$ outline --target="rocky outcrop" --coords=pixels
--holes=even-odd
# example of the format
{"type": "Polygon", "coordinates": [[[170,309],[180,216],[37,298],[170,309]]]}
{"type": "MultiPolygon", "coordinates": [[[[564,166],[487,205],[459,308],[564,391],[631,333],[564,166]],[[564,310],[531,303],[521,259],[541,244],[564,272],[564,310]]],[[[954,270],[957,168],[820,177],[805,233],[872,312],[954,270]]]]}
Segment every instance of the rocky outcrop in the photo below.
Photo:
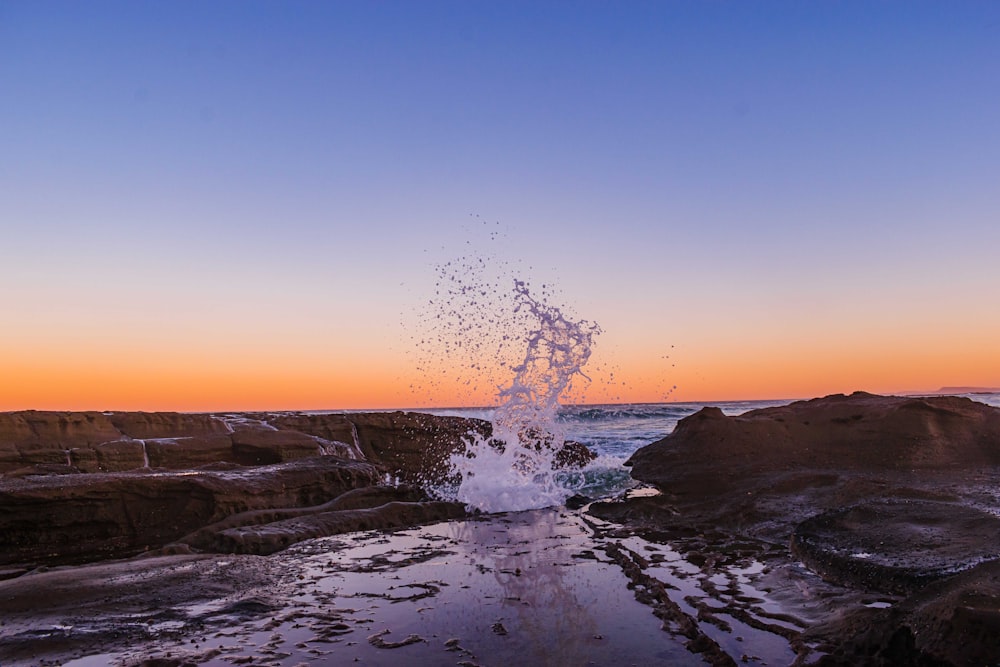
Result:
{"type": "Polygon", "coordinates": [[[460,503],[428,500],[422,492],[408,493],[389,488],[384,495],[397,495],[401,498],[359,507],[338,507],[336,500],[323,506],[279,513],[260,521],[268,513],[255,512],[237,516],[238,525],[210,526],[181,541],[199,548],[218,552],[268,555],[282,550],[293,544],[304,540],[344,533],[377,529],[386,530],[463,517],[468,514],[460,503]]]}
{"type": "Polygon", "coordinates": [[[27,562],[65,563],[125,556],[159,547],[234,514],[257,510],[319,505],[350,490],[378,484],[379,473],[372,465],[333,457],[316,457],[272,466],[144,474],[121,473],[45,476],[0,479],[0,564],[27,562]]]}
{"type": "Polygon", "coordinates": [[[947,501],[955,499],[948,482],[964,472],[990,470],[1000,466],[1000,410],[960,397],[915,398],[878,396],[859,392],[849,396],[839,395],[748,412],[738,416],[726,416],[718,408],[706,408],[680,421],[673,434],[635,452],[628,462],[633,476],[662,490],[674,505],[685,508],[687,515],[722,525],[747,528],[775,540],[787,540],[792,526],[811,515],[880,498],[903,498],[947,501]]]}
{"type": "MultiPolygon", "coordinates": [[[[66,475],[75,472],[92,473],[104,471],[119,471],[139,469],[145,465],[145,456],[142,442],[131,440],[116,440],[85,447],[75,448],[69,451],[69,461],[70,469],[65,471],[66,475]]],[[[35,472],[30,467],[23,472],[35,472]]]]}
{"type": "Polygon", "coordinates": [[[133,439],[141,439],[178,438],[216,435],[228,433],[231,429],[220,417],[209,414],[194,414],[170,412],[117,412],[108,414],[109,421],[124,435],[133,439]]]}
{"type": "Polygon", "coordinates": [[[863,664],[878,667],[894,667],[898,665],[955,666],[996,664],[1000,655],[1000,561],[993,560],[982,564],[949,578],[932,583],[892,607],[883,609],[866,609],[840,615],[807,631],[804,637],[828,653],[814,663],[823,667],[845,667],[863,664]]]}
{"type": "Polygon", "coordinates": [[[466,440],[474,433],[482,437],[488,437],[491,431],[490,423],[481,420],[435,416],[420,413],[394,412],[279,416],[270,420],[270,424],[283,429],[293,429],[325,439],[338,439],[355,443],[365,459],[382,467],[391,475],[409,483],[418,483],[440,478],[448,471],[447,461],[451,454],[462,449],[466,440]]]}
{"type": "Polygon", "coordinates": [[[131,471],[149,467],[181,470],[219,462],[247,465],[264,465],[323,455],[332,455],[352,459],[363,458],[351,440],[349,423],[346,440],[313,436],[291,429],[280,429],[266,423],[267,415],[225,415],[129,412],[125,413],[78,413],[26,411],[0,414],[0,474],[57,474],[131,471]]]}
{"type": "Polygon", "coordinates": [[[930,582],[969,569],[983,561],[1000,558],[1000,542],[990,537],[1000,535],[1000,518],[990,513],[952,503],[911,500],[878,500],[818,514],[798,524],[794,529],[791,540],[791,551],[813,570],[840,584],[893,594],[909,594],[930,582]]]}
{"type": "Polygon", "coordinates": [[[717,564],[747,557],[787,564],[802,562],[831,583],[859,592],[899,596],[899,602],[885,608],[830,609],[828,615],[803,633],[800,644],[826,654],[817,664],[926,665],[995,664],[1000,657],[1000,574],[1000,512],[995,491],[1000,482],[1000,410],[960,397],[891,397],[859,393],[831,396],[727,417],[718,408],[706,408],[682,420],[672,434],[636,452],[630,459],[633,477],[655,486],[661,494],[591,505],[590,512],[668,541],[695,563],[717,564]]]}
{"type": "Polygon", "coordinates": [[[350,458],[354,451],[352,447],[328,441],[293,430],[275,430],[263,428],[252,428],[242,427],[235,430],[230,437],[233,456],[238,462],[247,465],[258,465],[274,463],[327,454],[332,454],[350,458]]]}
{"type": "Polygon", "coordinates": [[[233,452],[232,439],[227,435],[211,435],[198,437],[170,438],[142,441],[150,467],[155,469],[184,470],[218,462],[241,463],[233,452]]]}
{"type": "Polygon", "coordinates": [[[470,430],[481,433],[490,426],[484,422],[409,413],[293,414],[72,413],[30,411],[0,414],[0,566],[36,563],[69,563],[130,555],[180,541],[187,548],[267,554],[300,540],[341,531],[394,527],[464,515],[463,506],[431,501],[417,489],[400,490],[379,486],[386,475],[415,482],[443,472],[447,456],[461,447],[470,430]]]}
{"type": "MultiPolygon", "coordinates": [[[[354,443],[365,459],[379,465],[392,476],[408,483],[419,484],[442,479],[449,471],[448,461],[452,454],[463,451],[467,442],[473,438],[489,439],[492,434],[492,425],[484,420],[396,411],[392,412],[329,414],[299,414],[278,416],[269,420],[270,425],[283,429],[293,429],[329,440],[340,440],[354,443]]],[[[556,464],[565,467],[581,467],[596,457],[585,445],[568,441],[555,456],[556,464]]]]}
{"type": "Polygon", "coordinates": [[[634,477],[673,492],[726,492],[734,479],[785,471],[913,472],[923,470],[954,470],[1000,465],[1000,410],[960,397],[911,398],[878,396],[859,392],[848,396],[840,395],[747,412],[730,418],[717,408],[706,408],[682,420],[671,435],[636,452],[630,460],[634,477]]]}
{"type": "MultiPolygon", "coordinates": [[[[392,477],[411,484],[441,479],[448,471],[449,456],[463,450],[470,437],[490,438],[491,426],[487,421],[404,412],[321,414],[235,414],[223,415],[168,413],[63,413],[30,411],[0,414],[0,474],[121,472],[146,468],[180,470],[221,462],[243,465],[265,465],[322,455],[330,455],[371,462],[392,477]]],[[[595,457],[585,446],[570,441],[556,456],[557,463],[566,467],[580,467],[595,457]]]]}
{"type": "Polygon", "coordinates": [[[61,412],[23,411],[10,413],[0,413],[0,473],[27,466],[36,465],[70,463],[68,451],[75,448],[89,448],[98,444],[120,439],[123,435],[104,414],[96,412],[61,412]]]}

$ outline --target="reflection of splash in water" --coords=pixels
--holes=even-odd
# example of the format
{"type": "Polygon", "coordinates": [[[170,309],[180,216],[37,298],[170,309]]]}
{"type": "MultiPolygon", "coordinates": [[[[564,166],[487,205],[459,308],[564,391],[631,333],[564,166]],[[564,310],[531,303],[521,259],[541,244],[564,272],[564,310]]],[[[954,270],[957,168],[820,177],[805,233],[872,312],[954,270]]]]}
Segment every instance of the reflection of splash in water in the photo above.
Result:
{"type": "Polygon", "coordinates": [[[465,452],[452,456],[451,464],[457,484],[442,493],[474,508],[489,512],[523,510],[560,504],[585,482],[581,473],[558,470],[555,464],[556,455],[565,443],[565,427],[556,419],[560,396],[570,391],[577,376],[587,379],[582,370],[590,356],[595,336],[601,331],[594,322],[569,320],[558,308],[535,299],[524,282],[515,280],[515,314],[528,316],[533,325],[526,336],[527,347],[523,362],[512,367],[516,377],[499,394],[500,404],[492,417],[493,437],[488,440],[471,435],[465,452]]]}

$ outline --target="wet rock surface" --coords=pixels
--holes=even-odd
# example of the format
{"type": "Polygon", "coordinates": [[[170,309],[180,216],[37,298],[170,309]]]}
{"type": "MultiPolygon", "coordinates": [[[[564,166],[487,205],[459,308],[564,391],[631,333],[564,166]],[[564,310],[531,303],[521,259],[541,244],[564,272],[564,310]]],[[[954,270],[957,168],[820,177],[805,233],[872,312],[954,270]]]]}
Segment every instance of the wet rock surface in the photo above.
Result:
{"type": "Polygon", "coordinates": [[[593,504],[589,512],[651,539],[668,542],[707,570],[748,557],[790,571],[799,560],[841,593],[830,596],[840,601],[851,592],[874,597],[871,605],[822,604],[795,635],[797,660],[834,664],[988,664],[1000,661],[1000,652],[993,637],[1000,633],[1000,600],[996,586],[996,560],[1000,555],[1000,410],[959,397],[907,398],[855,393],[753,411],[732,418],[710,407],[682,420],[671,435],[636,452],[630,459],[633,477],[653,485],[661,494],[593,504]]]}
{"type": "Polygon", "coordinates": [[[462,436],[483,423],[407,413],[353,413],[349,415],[125,413],[77,413],[28,411],[0,414],[0,566],[9,577],[39,564],[52,565],[123,557],[164,548],[270,554],[302,540],[342,532],[375,528],[394,528],[464,515],[464,508],[452,503],[433,502],[417,488],[381,487],[385,478],[421,478],[462,445],[462,436]],[[351,493],[362,489],[382,489],[374,493],[351,493]]]}
{"type": "Polygon", "coordinates": [[[453,452],[459,451],[472,433],[487,437],[491,430],[490,423],[481,420],[452,417],[439,417],[423,414],[397,411],[380,413],[358,413],[322,415],[282,415],[270,421],[272,425],[284,429],[292,429],[323,438],[338,438],[354,444],[366,460],[382,467],[392,475],[410,483],[417,484],[439,479],[447,473],[447,460],[453,452]]]}
{"type": "MultiPolygon", "coordinates": [[[[74,665],[73,660],[89,656],[89,664],[124,666],[188,664],[227,667],[234,665],[472,665],[699,664],[718,643],[707,632],[697,631],[706,652],[693,654],[663,629],[664,622],[636,597],[635,586],[604,547],[661,556],[665,565],[677,557],[668,548],[600,535],[579,515],[552,510],[468,518],[406,530],[358,532],[302,542],[272,557],[245,555],[181,555],[144,558],[38,572],[0,583],[0,662],[5,665],[74,665]],[[593,558],[579,559],[573,556],[589,549],[593,558]]],[[[747,645],[757,651],[753,636],[746,636],[747,645]]]]}
{"type": "Polygon", "coordinates": [[[317,505],[353,489],[378,483],[379,473],[369,464],[326,457],[316,457],[279,465],[227,470],[170,471],[143,474],[111,473],[40,476],[0,481],[0,536],[2,540],[0,564],[23,563],[65,563],[127,556],[168,544],[199,528],[233,514],[255,510],[317,505]]]}
{"type": "Polygon", "coordinates": [[[792,552],[814,570],[839,583],[890,593],[907,594],[919,589],[928,583],[968,569],[984,561],[1000,558],[1000,519],[993,514],[951,503],[905,500],[867,502],[847,508],[825,512],[801,522],[795,527],[791,540],[792,552]]]}

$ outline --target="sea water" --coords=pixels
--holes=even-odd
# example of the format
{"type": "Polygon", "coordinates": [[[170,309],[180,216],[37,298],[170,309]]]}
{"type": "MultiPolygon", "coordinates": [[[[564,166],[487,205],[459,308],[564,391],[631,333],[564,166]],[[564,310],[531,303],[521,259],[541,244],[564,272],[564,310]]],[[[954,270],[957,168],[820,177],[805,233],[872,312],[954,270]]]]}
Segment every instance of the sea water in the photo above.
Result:
{"type": "MultiPolygon", "coordinates": [[[[558,505],[574,494],[595,498],[614,496],[636,485],[624,463],[638,449],[670,434],[680,420],[709,405],[719,407],[726,415],[738,415],[750,410],[788,404],[790,400],[762,401],[688,402],[592,405],[559,405],[552,419],[564,440],[579,442],[596,454],[597,458],[581,470],[555,470],[536,482],[520,475],[514,475],[525,505],[530,499],[540,503],[536,507],[558,505]]],[[[475,473],[478,464],[481,478],[479,489],[486,497],[480,498],[475,506],[488,511],[508,511],[514,509],[510,492],[502,486],[512,480],[510,470],[502,466],[510,460],[500,456],[490,458],[489,466],[475,460],[463,461],[462,470],[475,473]]],[[[493,421],[499,408],[470,408],[422,409],[428,413],[443,416],[456,416],[493,421]]]]}

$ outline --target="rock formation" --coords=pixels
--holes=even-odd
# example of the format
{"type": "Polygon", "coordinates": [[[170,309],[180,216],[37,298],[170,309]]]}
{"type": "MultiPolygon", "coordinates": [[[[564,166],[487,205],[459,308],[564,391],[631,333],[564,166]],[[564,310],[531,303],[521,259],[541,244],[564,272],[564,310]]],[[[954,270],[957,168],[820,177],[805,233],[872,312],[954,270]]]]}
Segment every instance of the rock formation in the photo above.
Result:
{"type": "Polygon", "coordinates": [[[391,475],[411,483],[419,483],[442,477],[447,470],[447,461],[452,452],[458,451],[472,434],[486,435],[490,434],[490,423],[481,420],[452,417],[437,417],[422,413],[396,412],[332,414],[299,414],[279,416],[269,421],[275,427],[294,430],[331,440],[336,439],[354,444],[364,459],[382,467],[391,475]]]}
{"type": "Polygon", "coordinates": [[[635,478],[656,486],[661,495],[592,505],[591,512],[672,541],[697,562],[723,563],[740,553],[789,562],[800,560],[831,582],[860,590],[902,596],[903,602],[888,609],[835,610],[802,637],[828,653],[819,664],[983,664],[1000,658],[1000,575],[1000,523],[995,490],[1000,482],[1000,410],[962,397],[885,397],[858,392],[726,416],[718,408],[706,408],[682,420],[671,435],[635,452],[628,463],[635,478]]]}
{"type": "MultiPolygon", "coordinates": [[[[464,515],[461,505],[430,501],[417,487],[380,487],[384,479],[414,484],[443,478],[450,454],[460,451],[469,437],[490,437],[489,422],[402,412],[329,414],[280,413],[196,414],[127,412],[87,413],[25,411],[0,414],[0,564],[15,573],[34,563],[68,563],[130,555],[176,543],[182,548],[267,554],[309,537],[379,527],[388,528],[464,515]]],[[[594,456],[585,446],[570,442],[559,455],[564,466],[581,465],[594,456]]]]}
{"type": "Polygon", "coordinates": [[[415,481],[442,474],[448,455],[462,447],[469,432],[488,433],[489,423],[409,413],[279,414],[84,413],[25,411],[0,414],[0,559],[9,577],[37,563],[70,563],[130,555],[174,544],[173,549],[198,549],[267,554],[309,537],[369,528],[396,527],[465,514],[461,505],[430,501],[417,487],[381,487],[384,478],[415,481]]]}
{"type": "Polygon", "coordinates": [[[166,545],[202,527],[232,515],[249,511],[318,505],[355,488],[376,484],[380,474],[371,464],[328,457],[315,457],[272,466],[248,467],[233,466],[228,470],[167,471],[155,473],[107,473],[37,476],[4,480],[0,487],[0,544],[0,565],[37,562],[64,563],[127,556],[166,545]]]}
{"type": "MultiPolygon", "coordinates": [[[[379,465],[393,476],[413,485],[439,480],[447,474],[449,456],[462,449],[471,437],[490,438],[492,434],[492,424],[483,420],[457,417],[439,417],[425,414],[398,412],[307,415],[299,414],[282,416],[271,419],[269,423],[280,428],[292,429],[327,439],[338,439],[354,443],[365,459],[379,465]]],[[[594,459],[595,455],[584,445],[571,441],[565,443],[556,456],[556,464],[565,467],[579,467],[594,459]]]]}
{"type": "Polygon", "coordinates": [[[719,525],[755,525],[766,530],[765,521],[774,522],[770,538],[787,540],[792,525],[820,510],[833,510],[866,500],[893,497],[933,500],[954,499],[945,481],[963,472],[970,482],[979,471],[1000,467],[1000,410],[964,398],[952,397],[909,398],[877,396],[860,392],[848,396],[838,395],[753,411],[737,416],[727,417],[717,408],[706,408],[682,420],[672,434],[635,452],[629,461],[633,477],[662,489],[672,503],[719,525]]]}

